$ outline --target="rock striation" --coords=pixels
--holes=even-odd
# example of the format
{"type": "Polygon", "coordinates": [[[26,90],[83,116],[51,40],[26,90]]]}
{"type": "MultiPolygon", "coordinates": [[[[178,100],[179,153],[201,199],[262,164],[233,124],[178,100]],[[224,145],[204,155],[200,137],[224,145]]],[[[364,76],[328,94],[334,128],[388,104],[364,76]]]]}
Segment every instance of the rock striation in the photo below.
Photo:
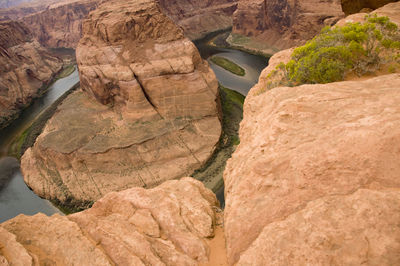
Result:
{"type": "Polygon", "coordinates": [[[36,97],[40,94],[42,88],[48,84],[53,77],[62,67],[62,61],[52,55],[36,41],[33,38],[31,33],[23,24],[13,21],[4,21],[0,23],[0,124],[0,128],[5,126],[10,121],[27,105],[36,97]]]}
{"type": "Polygon", "coordinates": [[[44,46],[53,48],[57,47],[76,48],[77,45],[82,36],[82,21],[88,16],[89,12],[95,9],[98,5],[100,1],[98,0],[80,0],[76,1],[66,1],[59,3],[49,5],[45,10],[26,16],[21,19],[30,29],[36,39],[44,46]]]}
{"type": "MultiPolygon", "coordinates": [[[[349,81],[320,85],[305,85],[297,87],[278,87],[261,94],[250,93],[246,99],[240,131],[240,144],[228,163],[224,174],[226,205],[224,219],[228,258],[231,265],[286,265],[301,264],[324,265],[359,265],[365,263],[376,265],[395,265],[400,263],[400,195],[399,168],[400,152],[397,144],[400,140],[400,74],[392,74],[361,81],[349,81]]],[[[269,75],[266,70],[262,75],[269,75]]]]}
{"type": "Polygon", "coordinates": [[[233,30],[230,42],[235,45],[240,45],[251,49],[253,45],[259,50],[283,49],[300,45],[312,38],[326,25],[330,25],[340,18],[344,16],[342,9],[340,0],[317,0],[305,1],[257,0],[239,0],[238,7],[233,16],[233,30]],[[262,43],[265,47],[256,47],[262,43]]]}
{"type": "Polygon", "coordinates": [[[200,262],[207,262],[210,251],[206,240],[213,237],[216,223],[218,204],[216,197],[210,190],[206,189],[202,183],[191,178],[184,178],[179,181],[168,181],[153,189],[134,188],[120,192],[110,193],[95,203],[92,208],[82,212],[67,216],[54,215],[50,217],[40,214],[31,217],[20,215],[0,225],[0,265],[7,265],[185,265],[196,265],[200,262]]]}
{"type": "Polygon", "coordinates": [[[183,28],[186,36],[193,40],[202,38],[209,33],[214,31],[223,30],[232,27],[232,16],[237,7],[238,0],[213,0],[209,1],[197,0],[176,0],[172,1],[168,0],[159,0],[160,5],[165,11],[177,24],[183,28]]]}
{"type": "Polygon", "coordinates": [[[84,35],[76,51],[82,90],[72,94],[60,105],[56,114],[50,119],[33,147],[24,154],[21,165],[25,181],[38,195],[74,207],[86,207],[109,192],[122,190],[132,187],[153,187],[167,180],[189,175],[206,162],[213,152],[221,134],[218,88],[218,83],[207,62],[202,60],[193,43],[183,36],[183,32],[167,17],[160,12],[160,8],[152,0],[131,1],[108,1],[90,14],[83,26],[84,35]]]}

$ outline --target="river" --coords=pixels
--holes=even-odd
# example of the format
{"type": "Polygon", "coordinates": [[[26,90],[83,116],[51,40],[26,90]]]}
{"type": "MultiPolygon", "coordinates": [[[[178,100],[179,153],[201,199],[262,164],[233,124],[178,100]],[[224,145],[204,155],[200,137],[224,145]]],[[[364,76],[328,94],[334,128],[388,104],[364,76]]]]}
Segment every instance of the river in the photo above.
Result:
{"type": "Polygon", "coordinates": [[[7,151],[10,144],[16,136],[18,136],[31,125],[34,120],[46,109],[52,105],[55,101],[79,81],[79,76],[76,68],[72,74],[53,83],[42,97],[34,100],[33,104],[24,110],[17,119],[12,122],[8,127],[0,131],[0,223],[4,221],[12,218],[19,214],[24,214],[31,215],[42,212],[48,215],[61,212],[48,201],[40,198],[29,189],[24,182],[20,169],[18,160],[11,157],[7,157],[7,151]]]}
{"type": "MultiPolygon", "coordinates": [[[[32,124],[32,123],[45,109],[49,107],[62,95],[76,84],[79,80],[78,70],[76,70],[69,76],[58,80],[50,86],[46,94],[42,97],[35,100],[33,104],[23,111],[18,119],[17,119],[8,127],[0,131],[0,223],[4,221],[12,218],[19,214],[23,214],[32,215],[39,212],[42,212],[48,215],[61,212],[46,200],[42,199],[36,195],[25,185],[20,169],[18,160],[7,156],[8,147],[14,138],[19,135],[32,124]]],[[[232,61],[242,67],[246,72],[245,77],[238,76],[216,65],[209,60],[210,67],[214,70],[217,78],[222,85],[226,87],[237,91],[246,96],[249,90],[258,80],[260,73],[267,65],[267,60],[262,57],[253,55],[240,51],[231,49],[208,46],[205,40],[196,44],[203,58],[208,59],[211,55],[216,55],[224,57],[232,61]]],[[[224,203],[224,194],[222,188],[217,194],[218,199],[224,203]]]]}

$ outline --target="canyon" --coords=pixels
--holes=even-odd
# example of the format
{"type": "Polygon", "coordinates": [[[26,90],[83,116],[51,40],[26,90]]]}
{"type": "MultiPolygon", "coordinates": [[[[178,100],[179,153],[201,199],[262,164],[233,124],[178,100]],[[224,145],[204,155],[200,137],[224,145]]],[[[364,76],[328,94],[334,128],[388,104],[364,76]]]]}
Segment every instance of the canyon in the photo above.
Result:
{"type": "Polygon", "coordinates": [[[31,103],[32,99],[38,97],[42,91],[55,75],[62,67],[62,61],[58,58],[54,56],[45,48],[40,45],[33,37],[32,32],[19,22],[13,21],[2,21],[0,24],[0,65],[2,66],[0,72],[0,128],[6,126],[11,120],[15,118],[24,107],[31,103]]]}
{"type": "Polygon", "coordinates": [[[27,150],[20,161],[25,181],[38,195],[64,205],[80,209],[85,208],[109,192],[121,190],[136,186],[151,188],[167,180],[189,175],[204,164],[212,154],[221,134],[218,82],[206,61],[202,60],[194,44],[185,37],[182,30],[163,14],[154,2],[142,0],[121,3],[116,1],[107,2],[93,11],[83,25],[84,36],[77,47],[76,53],[82,90],[72,93],[59,107],[57,112],[48,122],[33,147],[27,150]]]}
{"type": "MultiPolygon", "coordinates": [[[[289,61],[293,48],[275,53],[245,100],[243,119],[240,125],[240,142],[224,170],[226,206],[223,213],[214,194],[201,183],[189,176],[212,156],[221,135],[221,109],[217,81],[213,72],[189,39],[185,27],[179,28],[173,21],[196,19],[198,11],[187,16],[179,10],[189,10],[198,5],[207,10],[209,3],[191,1],[168,12],[161,3],[150,0],[110,1],[100,4],[83,22],[81,38],[76,51],[81,87],[63,101],[34,144],[23,156],[22,165],[25,181],[37,194],[61,205],[86,210],[66,216],[20,215],[0,225],[0,265],[26,264],[137,265],[400,265],[400,148],[400,73],[373,73],[369,76],[338,82],[266,89],[272,73],[280,63],[289,61]]],[[[353,21],[363,22],[366,13],[355,13],[345,18],[341,1],[287,1],[244,1],[240,1],[234,17],[233,39],[236,30],[253,38],[273,30],[264,25],[286,24],[280,36],[271,34],[266,46],[280,44],[279,49],[302,43],[325,24],[340,25],[353,21]],[[268,15],[269,24],[259,23],[265,19],[260,10],[275,10],[275,15],[268,15]]],[[[381,15],[385,15],[399,25],[400,3],[390,3],[372,12],[381,15]]],[[[232,12],[236,2],[216,1],[223,9],[223,16],[232,12]]],[[[209,26],[204,25],[195,30],[196,34],[209,26]]]]}

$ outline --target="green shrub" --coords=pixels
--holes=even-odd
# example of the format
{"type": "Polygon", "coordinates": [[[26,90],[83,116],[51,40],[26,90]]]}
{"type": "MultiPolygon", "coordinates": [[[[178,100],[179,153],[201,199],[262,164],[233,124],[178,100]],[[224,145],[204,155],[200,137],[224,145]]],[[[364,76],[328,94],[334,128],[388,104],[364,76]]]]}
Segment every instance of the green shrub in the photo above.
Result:
{"type": "Polygon", "coordinates": [[[297,85],[301,84],[326,83],[344,80],[346,73],[353,72],[359,75],[379,69],[380,65],[399,60],[400,42],[400,36],[397,25],[391,22],[388,17],[379,17],[375,16],[367,16],[365,23],[349,23],[342,27],[325,27],[320,34],[304,45],[295,49],[288,64],[278,66],[276,70],[283,72],[280,85],[297,85]]]}

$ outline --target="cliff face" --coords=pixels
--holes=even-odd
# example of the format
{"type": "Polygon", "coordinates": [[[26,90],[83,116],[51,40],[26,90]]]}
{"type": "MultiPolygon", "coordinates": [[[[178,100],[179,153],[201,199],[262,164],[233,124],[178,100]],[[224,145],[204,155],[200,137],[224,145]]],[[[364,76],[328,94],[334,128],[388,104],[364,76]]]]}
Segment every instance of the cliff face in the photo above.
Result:
{"type": "Polygon", "coordinates": [[[282,49],[302,44],[316,35],[325,24],[330,24],[337,20],[344,15],[342,9],[340,0],[313,0],[309,1],[287,0],[240,0],[237,9],[234,14],[233,21],[233,34],[237,34],[253,38],[257,41],[263,43],[267,47],[282,49]]]}
{"type": "Polygon", "coordinates": [[[207,238],[213,237],[216,218],[217,201],[212,192],[205,188],[203,184],[190,178],[185,178],[179,181],[169,181],[156,188],[149,190],[135,188],[116,193],[111,193],[100,200],[90,209],[83,212],[67,216],[54,215],[50,218],[40,213],[32,217],[21,215],[0,225],[0,265],[157,265],[196,265],[200,262],[208,262],[209,248],[207,244],[207,238]]]}
{"type": "Polygon", "coordinates": [[[132,1],[108,2],[93,11],[83,27],[84,36],[78,46],[76,53],[83,92],[72,93],[62,104],[53,118],[49,121],[32,149],[27,150],[22,159],[22,168],[26,183],[40,196],[58,201],[63,204],[79,206],[98,199],[110,191],[117,191],[136,186],[152,187],[166,180],[189,175],[210,157],[220,136],[221,130],[219,117],[217,81],[207,62],[203,61],[193,43],[183,36],[183,32],[168,18],[160,12],[159,7],[150,0],[132,1]]]}
{"type": "Polygon", "coordinates": [[[232,14],[236,9],[238,0],[213,0],[209,1],[195,0],[176,0],[172,1],[164,0],[159,0],[160,5],[171,18],[179,25],[183,28],[186,36],[191,39],[198,39],[205,36],[208,33],[215,31],[232,27],[232,14]]]}
{"type": "Polygon", "coordinates": [[[392,2],[398,2],[398,0],[341,0],[342,4],[342,8],[346,15],[360,12],[363,9],[370,9],[374,10],[392,2]]]}
{"type": "Polygon", "coordinates": [[[82,30],[82,20],[86,18],[89,12],[93,10],[97,7],[99,1],[95,0],[80,0],[78,1],[72,1],[51,5],[46,9],[40,12],[22,18],[22,21],[29,27],[36,38],[43,45],[47,47],[62,47],[75,48],[82,36],[81,34],[82,30]]]}
{"type": "Polygon", "coordinates": [[[18,22],[10,21],[0,22],[0,65],[2,66],[0,70],[0,128],[4,126],[25,106],[31,102],[32,98],[37,97],[41,87],[46,84],[52,79],[53,75],[61,69],[62,64],[61,60],[50,55],[47,50],[32,38],[32,34],[25,26],[18,22]]]}

